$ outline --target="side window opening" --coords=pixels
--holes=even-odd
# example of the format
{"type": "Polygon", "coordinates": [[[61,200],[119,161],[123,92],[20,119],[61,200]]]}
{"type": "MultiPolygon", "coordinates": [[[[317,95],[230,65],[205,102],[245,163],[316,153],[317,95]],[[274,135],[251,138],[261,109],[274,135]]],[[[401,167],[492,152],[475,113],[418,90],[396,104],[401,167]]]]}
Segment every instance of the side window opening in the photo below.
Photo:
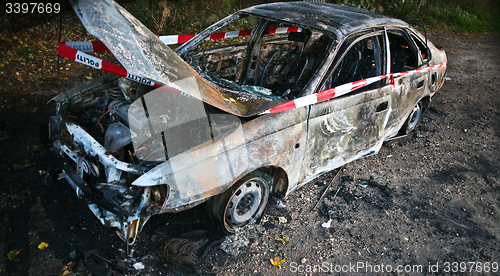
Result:
{"type": "MultiPolygon", "coordinates": [[[[328,81],[327,88],[333,88],[348,83],[381,75],[384,61],[382,53],[384,48],[383,45],[383,38],[380,34],[379,36],[374,36],[363,39],[350,46],[350,42],[344,43],[340,50],[339,54],[348,49],[347,53],[343,56],[328,81]]],[[[374,89],[380,86],[382,82],[377,82],[362,88],[358,89],[355,93],[374,89]]]]}
{"type": "Polygon", "coordinates": [[[388,32],[389,43],[390,45],[391,69],[391,72],[394,73],[412,70],[419,67],[419,61],[417,53],[414,50],[411,43],[406,38],[403,33],[399,32],[392,32],[388,32]]]}

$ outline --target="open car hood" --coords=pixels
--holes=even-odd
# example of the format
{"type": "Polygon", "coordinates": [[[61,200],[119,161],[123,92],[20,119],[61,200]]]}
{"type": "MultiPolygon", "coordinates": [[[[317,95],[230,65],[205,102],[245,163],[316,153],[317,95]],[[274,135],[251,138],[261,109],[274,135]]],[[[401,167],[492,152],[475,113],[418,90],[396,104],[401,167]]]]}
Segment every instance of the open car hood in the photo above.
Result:
{"type": "Polygon", "coordinates": [[[118,4],[111,0],[70,0],[73,7],[79,18],[89,33],[103,42],[130,74],[147,78],[158,83],[167,85],[231,114],[244,117],[256,115],[282,103],[283,101],[244,91],[239,91],[221,87],[209,82],[203,78],[189,65],[139,21],[118,4]]]}

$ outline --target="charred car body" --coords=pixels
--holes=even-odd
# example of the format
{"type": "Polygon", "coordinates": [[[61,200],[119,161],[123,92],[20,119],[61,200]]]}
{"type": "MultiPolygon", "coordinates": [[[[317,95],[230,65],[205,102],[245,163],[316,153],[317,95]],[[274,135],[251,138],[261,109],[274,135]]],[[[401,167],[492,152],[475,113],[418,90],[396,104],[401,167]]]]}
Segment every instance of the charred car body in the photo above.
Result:
{"type": "Polygon", "coordinates": [[[57,106],[57,114],[50,119],[49,130],[53,150],[64,160],[62,178],[66,179],[104,225],[115,227],[128,242],[132,242],[151,215],[182,211],[207,201],[207,212],[222,222],[223,228],[229,232],[260,217],[271,194],[286,195],[322,174],[351,161],[377,153],[385,140],[413,130],[421,115],[443,83],[446,66],[446,56],[414,28],[402,21],[366,11],[343,6],[302,2],[275,3],[247,8],[216,23],[173,51],[119,5],[109,1],[73,1],[73,7],[88,31],[102,41],[129,72],[128,78],[106,75],[66,91],[53,99],[57,106]],[[217,41],[207,40],[215,34],[230,34],[243,29],[248,36],[237,35],[217,41]],[[156,89],[140,82],[161,83],[170,89],[156,89]],[[346,92],[334,96],[337,87],[351,87],[346,92]],[[277,112],[272,111],[284,106],[289,107],[277,112]]]}

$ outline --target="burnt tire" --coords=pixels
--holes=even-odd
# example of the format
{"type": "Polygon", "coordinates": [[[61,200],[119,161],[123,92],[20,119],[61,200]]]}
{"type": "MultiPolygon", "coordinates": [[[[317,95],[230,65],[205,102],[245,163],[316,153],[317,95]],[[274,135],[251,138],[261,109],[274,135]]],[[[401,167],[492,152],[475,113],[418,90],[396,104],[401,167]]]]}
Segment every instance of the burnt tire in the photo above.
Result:
{"type": "Polygon", "coordinates": [[[409,115],[406,120],[401,130],[402,134],[408,134],[414,130],[418,124],[422,116],[423,112],[423,102],[419,101],[414,107],[409,115]]]}
{"type": "Polygon", "coordinates": [[[247,175],[241,179],[227,191],[221,195],[213,198],[208,202],[207,209],[208,215],[213,217],[220,221],[223,230],[228,233],[234,233],[236,228],[241,227],[249,223],[257,221],[263,213],[269,199],[269,185],[264,178],[256,176],[247,175]]]}

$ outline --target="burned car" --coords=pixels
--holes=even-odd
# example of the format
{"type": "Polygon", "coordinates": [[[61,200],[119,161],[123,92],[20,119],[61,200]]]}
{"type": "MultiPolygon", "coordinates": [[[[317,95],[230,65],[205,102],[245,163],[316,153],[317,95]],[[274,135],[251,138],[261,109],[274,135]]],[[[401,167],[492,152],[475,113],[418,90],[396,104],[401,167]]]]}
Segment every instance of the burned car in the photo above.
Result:
{"type": "Polygon", "coordinates": [[[68,90],[54,98],[58,113],[49,120],[49,135],[53,150],[59,156],[63,170],[60,177],[66,179],[104,225],[117,228],[125,241],[132,243],[151,215],[179,212],[206,202],[209,215],[219,220],[226,231],[233,232],[236,228],[257,220],[262,214],[271,195],[285,196],[324,173],[354,160],[376,154],[384,141],[413,130],[438,89],[442,86],[446,69],[446,55],[409,24],[386,16],[341,5],[300,2],[274,3],[247,8],[225,18],[193,37],[174,51],[119,5],[111,1],[75,1],[71,4],[88,32],[98,38],[114,55],[123,67],[113,66],[79,50],[60,44],[59,54],[110,73],[68,90]]]}

